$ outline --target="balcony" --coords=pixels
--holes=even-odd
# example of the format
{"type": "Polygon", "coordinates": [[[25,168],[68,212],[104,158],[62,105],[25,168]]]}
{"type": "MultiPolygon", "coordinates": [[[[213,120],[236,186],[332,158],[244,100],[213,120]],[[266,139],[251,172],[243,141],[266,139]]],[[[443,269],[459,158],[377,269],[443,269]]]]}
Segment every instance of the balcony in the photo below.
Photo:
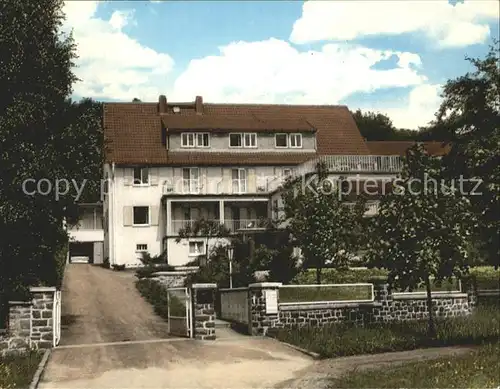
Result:
{"type": "MultiPolygon", "coordinates": [[[[226,219],[223,223],[226,228],[232,232],[235,232],[243,230],[247,230],[262,229],[266,228],[267,223],[266,219],[240,219],[238,220],[226,219]]],[[[180,230],[185,228],[189,226],[193,226],[197,220],[191,219],[185,219],[183,220],[172,220],[171,225],[172,229],[171,230],[173,234],[178,234],[180,230]]],[[[211,219],[208,221],[214,222],[221,223],[221,221],[217,219],[211,219]]]]}

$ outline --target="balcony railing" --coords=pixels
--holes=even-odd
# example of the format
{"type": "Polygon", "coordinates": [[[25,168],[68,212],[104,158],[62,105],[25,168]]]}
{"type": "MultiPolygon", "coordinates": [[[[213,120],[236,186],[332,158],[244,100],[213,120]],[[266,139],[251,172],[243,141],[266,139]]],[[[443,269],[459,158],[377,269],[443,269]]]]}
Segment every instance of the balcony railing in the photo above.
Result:
{"type": "Polygon", "coordinates": [[[233,232],[240,230],[254,229],[259,228],[265,228],[267,223],[265,219],[241,219],[237,220],[227,219],[224,222],[226,228],[227,228],[233,232]]]}
{"type": "Polygon", "coordinates": [[[322,156],[313,160],[308,161],[298,166],[296,170],[296,175],[301,175],[315,172],[317,164],[321,162],[324,163],[328,172],[345,172],[356,173],[363,172],[396,173],[400,172],[402,168],[402,160],[400,156],[386,156],[364,155],[331,155],[329,156],[322,156]]]}
{"type": "Polygon", "coordinates": [[[79,221],[77,225],[73,226],[72,229],[85,230],[99,230],[103,229],[102,215],[96,215],[96,218],[84,218],[79,221]]]}
{"type": "MultiPolygon", "coordinates": [[[[267,223],[265,219],[240,219],[236,220],[230,219],[226,219],[223,224],[228,229],[232,232],[235,232],[241,230],[261,228],[265,228],[267,223]]],[[[185,228],[189,226],[192,227],[197,220],[191,219],[186,219],[182,220],[171,220],[171,230],[173,234],[178,234],[180,230],[185,228]]],[[[209,219],[209,221],[221,223],[219,219],[209,219]]]]}

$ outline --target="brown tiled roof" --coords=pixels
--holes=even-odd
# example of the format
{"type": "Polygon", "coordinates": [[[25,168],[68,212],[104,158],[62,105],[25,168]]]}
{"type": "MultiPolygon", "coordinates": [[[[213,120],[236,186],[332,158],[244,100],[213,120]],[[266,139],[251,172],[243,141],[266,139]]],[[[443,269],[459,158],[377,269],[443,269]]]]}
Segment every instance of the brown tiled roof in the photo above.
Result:
{"type": "MultiPolygon", "coordinates": [[[[417,142],[411,141],[367,141],[366,143],[372,155],[397,155],[404,156],[407,149],[412,147],[417,142]]],[[[440,156],[444,155],[448,153],[450,148],[449,145],[445,145],[441,142],[433,141],[427,142],[422,142],[427,152],[432,155],[440,156]]]]}
{"type": "Polygon", "coordinates": [[[171,151],[168,156],[170,165],[184,165],[188,164],[193,165],[274,165],[294,165],[302,163],[317,156],[317,153],[285,152],[278,152],[274,153],[270,152],[194,152],[177,152],[171,151]]]}
{"type": "Polygon", "coordinates": [[[180,130],[184,131],[191,130],[197,130],[248,131],[257,131],[261,132],[268,131],[305,132],[315,132],[313,126],[303,119],[280,119],[282,120],[270,119],[264,120],[254,116],[246,117],[229,117],[210,115],[179,115],[172,114],[161,116],[163,124],[169,131],[174,130],[180,130]]]}
{"type": "MultiPolygon", "coordinates": [[[[271,123],[274,128],[288,128],[306,123],[317,131],[317,153],[287,153],[287,152],[244,154],[247,163],[273,164],[296,164],[320,155],[357,155],[365,155],[370,153],[347,107],[343,106],[266,105],[250,104],[203,104],[203,114],[198,114],[187,106],[183,105],[179,114],[158,114],[158,103],[103,103],[106,146],[106,161],[121,164],[141,163],[148,164],[182,164],[185,156],[185,164],[219,164],[221,160],[231,162],[243,159],[243,152],[226,153],[206,152],[197,157],[185,152],[168,152],[162,143],[161,134],[163,123],[171,120],[170,116],[181,118],[188,123],[192,120],[208,121],[212,120],[220,123],[233,121],[241,123],[256,120],[271,123]],[[192,162],[192,158],[197,158],[197,162],[192,162]],[[204,119],[192,119],[195,117],[204,119]]],[[[168,103],[169,107],[175,106],[175,103],[168,103]]]]}

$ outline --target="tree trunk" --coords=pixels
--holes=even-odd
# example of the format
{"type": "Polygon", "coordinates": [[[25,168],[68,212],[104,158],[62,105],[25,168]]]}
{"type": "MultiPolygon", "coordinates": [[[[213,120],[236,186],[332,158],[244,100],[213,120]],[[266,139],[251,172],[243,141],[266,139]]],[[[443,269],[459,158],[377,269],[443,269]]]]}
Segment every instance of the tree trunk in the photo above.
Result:
{"type": "Polygon", "coordinates": [[[427,299],[428,315],[428,330],[429,336],[434,337],[436,334],[435,323],[433,306],[432,305],[432,294],[430,277],[428,276],[427,275],[426,282],[427,299]]]}

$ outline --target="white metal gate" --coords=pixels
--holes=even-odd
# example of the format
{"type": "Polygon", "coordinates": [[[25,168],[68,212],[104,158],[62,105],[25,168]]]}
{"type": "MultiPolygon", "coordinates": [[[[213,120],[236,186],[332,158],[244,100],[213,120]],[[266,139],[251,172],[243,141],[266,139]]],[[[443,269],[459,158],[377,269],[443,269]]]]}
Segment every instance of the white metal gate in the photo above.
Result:
{"type": "Polygon", "coordinates": [[[183,288],[167,288],[168,304],[168,330],[170,335],[188,337],[193,337],[192,318],[191,308],[192,306],[190,288],[181,287],[183,288]]]}
{"type": "Polygon", "coordinates": [[[53,346],[55,347],[59,344],[61,337],[61,291],[57,290],[54,294],[53,311],[53,346]]]}

